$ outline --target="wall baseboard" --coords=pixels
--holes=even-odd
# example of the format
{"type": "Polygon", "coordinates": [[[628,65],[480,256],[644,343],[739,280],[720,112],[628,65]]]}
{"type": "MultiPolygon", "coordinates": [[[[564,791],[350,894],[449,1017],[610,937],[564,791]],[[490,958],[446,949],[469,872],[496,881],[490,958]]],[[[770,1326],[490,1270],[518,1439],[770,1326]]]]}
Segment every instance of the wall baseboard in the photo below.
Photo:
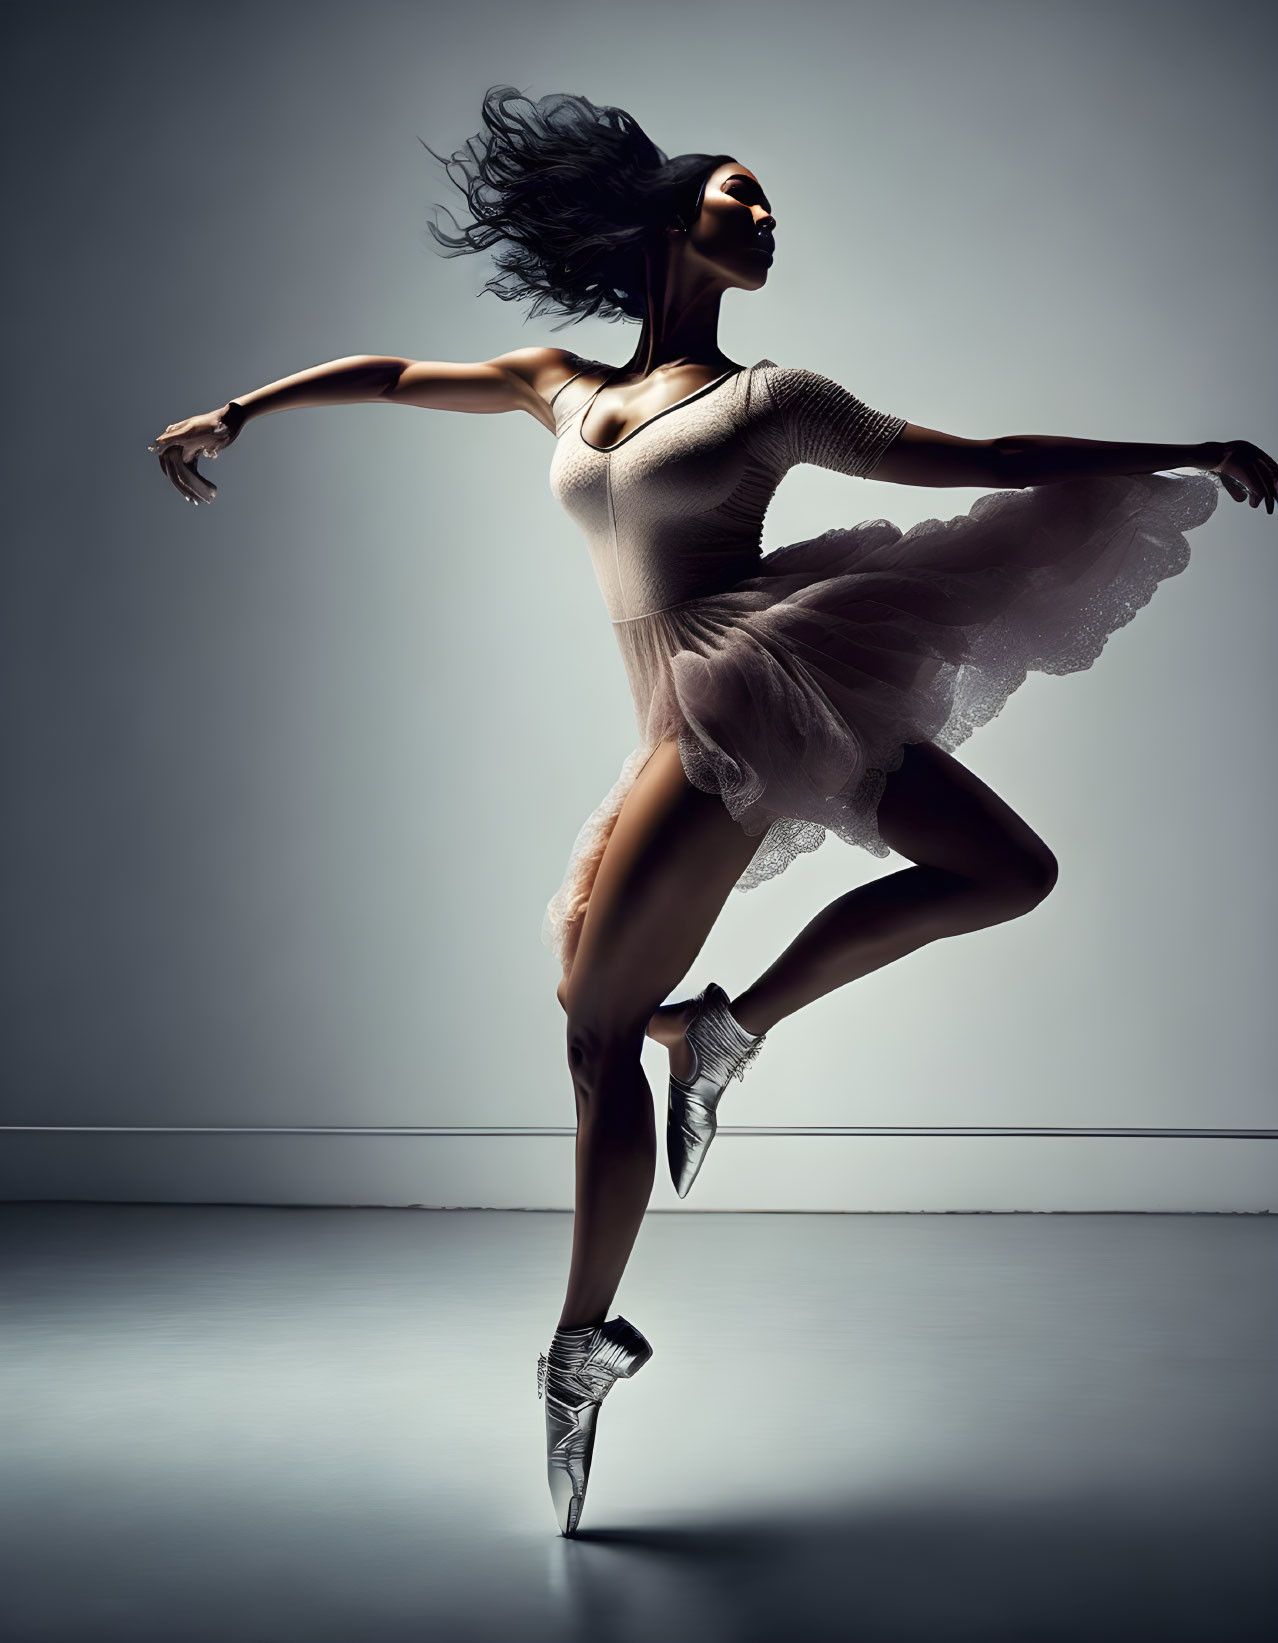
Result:
{"type": "MultiPolygon", "coordinates": [[[[666,1174],[663,1139],[659,1136],[653,1210],[811,1212],[1271,1212],[1278,1208],[1278,1145],[1262,1144],[1274,1131],[1214,1135],[1119,1131],[1107,1133],[891,1132],[751,1133],[724,1129],[688,1201],[679,1201],[666,1174]]],[[[420,1206],[433,1208],[572,1209],[573,1141],[571,1132],[428,1132],[9,1128],[0,1151],[0,1200],[420,1206]]]]}

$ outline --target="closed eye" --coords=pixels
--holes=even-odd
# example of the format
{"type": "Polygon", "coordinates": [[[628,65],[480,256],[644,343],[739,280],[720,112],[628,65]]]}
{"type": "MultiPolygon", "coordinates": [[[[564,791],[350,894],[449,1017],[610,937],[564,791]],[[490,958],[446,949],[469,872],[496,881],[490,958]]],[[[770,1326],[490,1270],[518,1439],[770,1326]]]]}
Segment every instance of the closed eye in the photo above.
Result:
{"type": "Polygon", "coordinates": [[[771,213],[771,206],[758,183],[753,179],[738,174],[725,180],[723,187],[725,192],[730,192],[732,197],[748,202],[752,199],[762,204],[767,211],[771,213]]]}

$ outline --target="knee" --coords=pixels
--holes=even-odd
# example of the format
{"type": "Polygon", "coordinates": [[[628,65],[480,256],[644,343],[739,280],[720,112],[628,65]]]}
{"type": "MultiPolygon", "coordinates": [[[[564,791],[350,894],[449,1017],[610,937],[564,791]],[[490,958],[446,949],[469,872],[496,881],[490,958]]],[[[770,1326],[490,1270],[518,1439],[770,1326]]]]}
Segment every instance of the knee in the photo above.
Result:
{"type": "Polygon", "coordinates": [[[567,1053],[569,1068],[578,1097],[588,1101],[606,1086],[614,1088],[625,1081],[616,1079],[616,1074],[632,1063],[638,1064],[643,1042],[643,1026],[611,1017],[583,1013],[566,1006],[568,1010],[567,1053]]]}
{"type": "Polygon", "coordinates": [[[1045,845],[1040,849],[1018,855],[1013,862],[1005,863],[1000,878],[1010,903],[1016,912],[1027,912],[1042,902],[1053,889],[1058,879],[1059,865],[1056,857],[1045,845]]]}
{"type": "Polygon", "coordinates": [[[569,1011],[566,1041],[568,1065],[575,1084],[581,1089],[594,1081],[604,1058],[604,1036],[588,1022],[569,1011]]]}

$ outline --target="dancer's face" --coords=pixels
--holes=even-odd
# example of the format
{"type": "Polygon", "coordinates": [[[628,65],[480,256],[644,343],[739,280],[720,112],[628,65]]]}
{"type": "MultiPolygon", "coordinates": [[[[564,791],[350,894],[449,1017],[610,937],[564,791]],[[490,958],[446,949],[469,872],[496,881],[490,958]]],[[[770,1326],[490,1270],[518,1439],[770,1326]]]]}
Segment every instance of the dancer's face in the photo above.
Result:
{"type": "Polygon", "coordinates": [[[764,285],[773,256],[775,222],[768,199],[756,176],[746,167],[735,162],[726,162],[710,174],[699,215],[686,234],[676,233],[676,239],[688,256],[712,267],[727,286],[753,290],[764,285]]]}

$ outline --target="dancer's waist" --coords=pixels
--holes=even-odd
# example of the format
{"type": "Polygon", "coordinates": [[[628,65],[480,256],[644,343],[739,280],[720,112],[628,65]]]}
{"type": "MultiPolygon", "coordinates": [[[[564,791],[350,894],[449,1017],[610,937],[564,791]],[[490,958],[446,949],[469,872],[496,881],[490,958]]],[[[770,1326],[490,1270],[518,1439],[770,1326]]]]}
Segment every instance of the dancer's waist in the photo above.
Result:
{"type": "Polygon", "coordinates": [[[725,556],[707,570],[711,573],[690,584],[681,576],[682,589],[668,588],[668,593],[681,592],[680,598],[661,598],[650,606],[638,611],[629,608],[632,601],[616,597],[619,591],[616,587],[604,589],[612,626],[622,626],[639,623],[660,616],[693,608],[707,601],[731,592],[742,583],[758,573],[761,557],[757,547],[729,556],[725,556]]]}

